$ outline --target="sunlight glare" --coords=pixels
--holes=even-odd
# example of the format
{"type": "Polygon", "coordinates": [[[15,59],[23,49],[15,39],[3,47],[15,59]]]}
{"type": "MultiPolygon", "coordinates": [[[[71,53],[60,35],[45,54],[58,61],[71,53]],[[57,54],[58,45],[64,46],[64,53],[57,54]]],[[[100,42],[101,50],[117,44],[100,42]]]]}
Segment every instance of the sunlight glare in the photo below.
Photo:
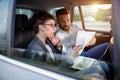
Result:
{"type": "Polygon", "coordinates": [[[99,8],[97,4],[93,4],[95,5],[92,5],[92,8],[95,13],[98,9],[99,8]]]}
{"type": "Polygon", "coordinates": [[[107,4],[101,5],[93,4],[95,5],[92,5],[93,12],[94,10],[95,12],[99,9],[105,9],[103,10],[109,9],[113,6],[111,4],[107,4]]]}
{"type": "Polygon", "coordinates": [[[103,5],[99,5],[99,8],[106,10],[104,9],[109,9],[113,6],[109,4],[105,4],[103,5]]]}

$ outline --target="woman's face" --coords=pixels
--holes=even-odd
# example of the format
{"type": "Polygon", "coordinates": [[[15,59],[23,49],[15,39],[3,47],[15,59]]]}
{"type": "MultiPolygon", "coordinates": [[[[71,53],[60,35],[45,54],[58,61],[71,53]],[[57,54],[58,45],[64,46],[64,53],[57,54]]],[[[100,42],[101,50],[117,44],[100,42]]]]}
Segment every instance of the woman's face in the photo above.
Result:
{"type": "Polygon", "coordinates": [[[55,23],[53,19],[49,19],[51,20],[47,20],[45,23],[44,25],[43,23],[43,31],[46,36],[50,39],[54,37],[55,31],[56,33],[55,23]]]}

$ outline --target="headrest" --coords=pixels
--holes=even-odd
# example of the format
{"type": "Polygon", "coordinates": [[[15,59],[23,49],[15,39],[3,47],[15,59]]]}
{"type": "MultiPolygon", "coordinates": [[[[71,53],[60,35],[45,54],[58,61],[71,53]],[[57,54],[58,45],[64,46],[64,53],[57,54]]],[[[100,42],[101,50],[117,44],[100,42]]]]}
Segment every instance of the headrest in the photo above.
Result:
{"type": "Polygon", "coordinates": [[[15,19],[15,30],[25,29],[29,29],[30,27],[30,26],[27,15],[21,14],[16,14],[15,19]]]}

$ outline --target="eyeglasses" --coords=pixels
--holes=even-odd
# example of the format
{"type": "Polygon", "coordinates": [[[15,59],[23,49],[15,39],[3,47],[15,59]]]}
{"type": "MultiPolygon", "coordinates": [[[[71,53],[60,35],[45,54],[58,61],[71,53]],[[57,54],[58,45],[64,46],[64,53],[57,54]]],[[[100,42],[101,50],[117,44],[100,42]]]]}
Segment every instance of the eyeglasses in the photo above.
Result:
{"type": "Polygon", "coordinates": [[[57,26],[55,25],[57,24],[43,24],[44,26],[47,25],[53,27],[57,26]]]}

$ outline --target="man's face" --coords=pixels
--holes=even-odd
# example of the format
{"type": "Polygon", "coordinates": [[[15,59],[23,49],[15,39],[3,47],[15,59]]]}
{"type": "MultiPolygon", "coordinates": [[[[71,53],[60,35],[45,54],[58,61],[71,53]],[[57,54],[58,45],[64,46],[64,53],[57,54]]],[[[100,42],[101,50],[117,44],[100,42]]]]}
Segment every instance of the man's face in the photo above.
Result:
{"type": "Polygon", "coordinates": [[[57,19],[57,21],[61,29],[67,32],[69,32],[70,26],[70,15],[68,14],[64,15],[59,15],[57,19]]]}

